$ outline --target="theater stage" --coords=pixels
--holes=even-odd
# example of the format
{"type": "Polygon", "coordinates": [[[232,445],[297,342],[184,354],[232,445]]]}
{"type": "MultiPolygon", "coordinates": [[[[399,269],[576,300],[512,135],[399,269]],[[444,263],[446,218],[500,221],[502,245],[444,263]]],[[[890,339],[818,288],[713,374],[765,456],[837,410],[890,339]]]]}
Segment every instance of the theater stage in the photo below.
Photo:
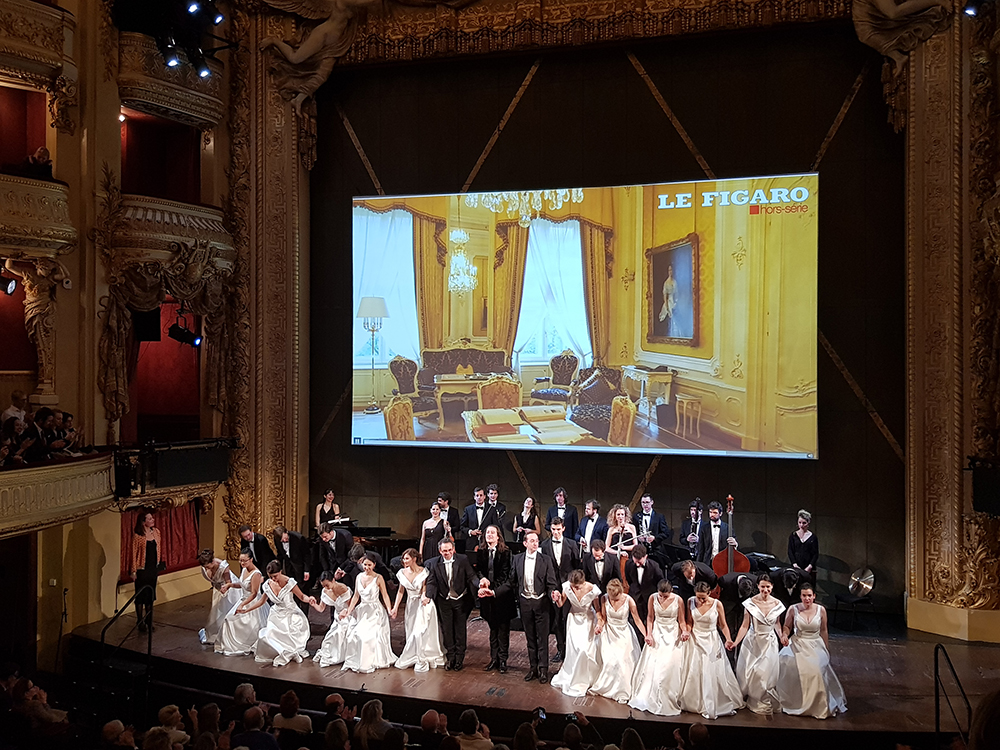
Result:
{"type": "MultiPolygon", "coordinates": [[[[701,719],[688,713],[669,719],[639,712],[601,697],[570,698],[548,685],[522,681],[528,667],[523,632],[512,633],[508,674],[482,672],[488,657],[488,629],[481,620],[469,623],[469,650],[463,671],[456,673],[437,669],[419,675],[410,670],[386,669],[363,675],[341,671],[339,666],[322,669],[310,661],[278,668],[256,662],[250,657],[223,657],[198,642],[197,632],[203,625],[210,598],[209,591],[155,607],[156,628],[153,641],[154,679],[229,694],[237,683],[251,680],[258,688],[258,698],[276,703],[281,691],[293,687],[301,695],[303,708],[321,708],[322,695],[335,689],[345,695],[350,706],[376,696],[384,699],[388,719],[415,724],[426,707],[443,707],[455,720],[464,707],[475,707],[496,736],[510,736],[536,706],[545,706],[550,718],[548,731],[561,730],[565,714],[576,710],[601,720],[596,723],[607,741],[614,743],[625,725],[637,726],[650,748],[666,741],[663,731],[701,719]]],[[[786,715],[758,716],[746,710],[706,723],[721,736],[738,730],[741,737],[749,730],[782,730],[790,735],[809,730],[813,749],[851,739],[841,733],[861,732],[871,741],[881,738],[889,748],[897,741],[914,742],[933,734],[935,722],[933,652],[937,638],[882,622],[883,632],[875,632],[872,620],[859,615],[858,630],[854,634],[831,627],[832,661],[847,695],[848,710],[845,715],[823,721],[786,715]]],[[[1000,687],[1000,646],[949,641],[946,647],[974,707],[982,695],[1000,687]]],[[[104,621],[78,627],[73,634],[83,646],[99,642],[104,621]]],[[[135,622],[131,612],[109,629],[107,643],[120,643],[135,622]]],[[[310,653],[320,645],[327,615],[311,612],[310,653]]],[[[134,633],[122,643],[126,651],[145,653],[147,639],[134,633]]],[[[400,653],[404,641],[402,616],[391,625],[394,652],[400,653]]],[[[943,706],[943,728],[955,727],[943,706]]],[[[957,694],[949,678],[945,679],[951,693],[957,694]]]]}

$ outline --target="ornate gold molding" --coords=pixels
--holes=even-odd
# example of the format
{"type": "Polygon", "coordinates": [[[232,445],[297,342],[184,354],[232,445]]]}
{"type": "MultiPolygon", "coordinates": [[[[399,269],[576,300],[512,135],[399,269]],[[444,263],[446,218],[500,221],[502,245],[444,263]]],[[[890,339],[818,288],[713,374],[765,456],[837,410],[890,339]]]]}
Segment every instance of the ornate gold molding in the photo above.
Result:
{"type": "Polygon", "coordinates": [[[213,127],[219,123],[225,112],[221,91],[223,66],[210,57],[207,61],[213,75],[201,79],[191,65],[183,64],[173,68],[167,67],[154,40],[146,35],[130,32],[121,32],[118,36],[118,80],[119,95],[123,105],[152,114],[183,122],[202,129],[213,127]]]}
{"type": "Polygon", "coordinates": [[[217,493],[224,484],[218,482],[205,483],[158,489],[139,494],[134,494],[127,498],[120,498],[116,500],[115,506],[120,511],[141,507],[150,508],[179,507],[198,500],[203,500],[202,512],[206,512],[214,506],[214,500],[217,493]]]}
{"type": "Polygon", "coordinates": [[[114,500],[112,486],[113,459],[109,454],[93,458],[51,465],[25,468],[0,473],[0,539],[27,532],[67,523],[94,514],[111,506],[114,500]]]}
{"type": "Polygon", "coordinates": [[[78,236],[70,218],[68,199],[69,191],[65,184],[0,174],[0,256],[57,256],[71,252],[76,247],[78,236]]]}

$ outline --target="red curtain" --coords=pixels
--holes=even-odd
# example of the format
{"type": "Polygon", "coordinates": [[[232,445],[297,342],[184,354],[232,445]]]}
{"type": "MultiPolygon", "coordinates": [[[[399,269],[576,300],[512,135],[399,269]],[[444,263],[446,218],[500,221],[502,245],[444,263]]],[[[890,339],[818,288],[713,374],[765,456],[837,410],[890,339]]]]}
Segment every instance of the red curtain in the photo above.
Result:
{"type": "MultiPolygon", "coordinates": [[[[155,525],[161,532],[162,549],[160,551],[160,560],[166,564],[165,573],[189,568],[197,565],[197,557],[199,550],[198,514],[197,503],[190,502],[180,507],[163,507],[154,511],[155,525]]],[[[122,514],[121,527],[121,553],[119,582],[131,582],[130,573],[133,545],[134,528],[139,516],[147,512],[145,508],[127,510],[122,514]]]]}

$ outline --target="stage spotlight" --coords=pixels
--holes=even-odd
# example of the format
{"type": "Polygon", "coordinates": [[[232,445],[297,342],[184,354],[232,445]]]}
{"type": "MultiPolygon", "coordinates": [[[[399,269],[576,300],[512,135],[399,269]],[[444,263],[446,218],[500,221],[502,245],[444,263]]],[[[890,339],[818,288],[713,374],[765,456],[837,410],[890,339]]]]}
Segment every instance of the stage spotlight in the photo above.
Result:
{"type": "Polygon", "coordinates": [[[222,23],[224,19],[224,14],[219,9],[215,1],[213,0],[209,0],[204,5],[206,16],[212,19],[212,23],[217,26],[222,23]]]}
{"type": "Polygon", "coordinates": [[[187,12],[193,15],[198,13],[201,8],[201,3],[197,0],[190,0],[187,5],[187,12]]]}
{"type": "Polygon", "coordinates": [[[181,61],[175,38],[172,34],[167,34],[163,40],[162,52],[167,66],[172,68],[180,65],[181,61]]]}
{"type": "Polygon", "coordinates": [[[12,277],[8,277],[0,274],[0,287],[6,295],[10,296],[14,294],[17,286],[17,280],[12,277]]]}
{"type": "Polygon", "coordinates": [[[964,7],[964,13],[971,17],[976,17],[983,3],[983,0],[968,0],[964,7]]]}
{"type": "Polygon", "coordinates": [[[206,78],[211,75],[211,71],[200,48],[192,49],[187,50],[189,61],[201,78],[206,78]]]}
{"type": "Polygon", "coordinates": [[[189,330],[181,322],[180,317],[168,330],[168,336],[173,339],[181,343],[194,347],[199,347],[202,340],[202,337],[189,330]]]}

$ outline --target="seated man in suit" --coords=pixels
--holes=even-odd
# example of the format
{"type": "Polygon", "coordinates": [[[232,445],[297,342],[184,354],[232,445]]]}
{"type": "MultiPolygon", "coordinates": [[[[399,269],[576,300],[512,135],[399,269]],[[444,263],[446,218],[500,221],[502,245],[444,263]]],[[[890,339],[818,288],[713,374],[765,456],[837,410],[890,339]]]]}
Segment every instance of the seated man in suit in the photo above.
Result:
{"type": "MultiPolygon", "coordinates": [[[[301,533],[288,531],[285,527],[279,525],[274,528],[273,533],[274,546],[277,553],[276,558],[282,566],[282,573],[296,580],[300,585],[300,590],[307,591],[306,583],[310,580],[311,546],[308,540],[301,533]]],[[[296,598],[296,602],[308,617],[309,604],[296,598]]]]}
{"type": "Polygon", "coordinates": [[[597,586],[603,594],[607,589],[607,583],[613,579],[620,579],[620,570],[617,558],[606,556],[606,548],[604,540],[595,538],[592,542],[590,548],[590,553],[583,558],[582,565],[586,581],[597,586]]]}
{"type": "Polygon", "coordinates": [[[585,504],[585,516],[577,531],[576,538],[580,546],[581,558],[588,553],[594,540],[605,541],[608,530],[608,523],[601,513],[601,506],[597,500],[593,499],[585,504]]]}
{"type": "Polygon", "coordinates": [[[481,580],[466,556],[455,553],[454,543],[446,537],[439,542],[439,557],[432,559],[425,564],[429,574],[426,581],[425,592],[422,602],[425,606],[433,601],[438,611],[444,648],[446,652],[446,670],[460,671],[463,667],[467,644],[467,622],[476,600],[481,580]]]}
{"type": "Polygon", "coordinates": [[[659,582],[664,578],[662,570],[656,562],[649,558],[647,550],[643,544],[637,543],[631,551],[631,555],[625,566],[624,576],[629,588],[629,594],[635,601],[637,609],[644,626],[647,619],[649,597],[657,591],[659,582]]]}
{"type": "Polygon", "coordinates": [[[245,524],[239,527],[239,532],[241,539],[241,552],[248,551],[258,569],[265,571],[268,563],[275,559],[275,555],[265,537],[258,533],[254,532],[251,526],[245,524]]]}
{"type": "Polygon", "coordinates": [[[663,515],[653,509],[653,499],[649,493],[644,493],[641,497],[641,512],[633,516],[632,521],[636,528],[638,536],[637,540],[645,545],[649,553],[661,566],[664,562],[663,555],[663,547],[672,542],[672,531],[663,515]]]}
{"type": "Polygon", "coordinates": [[[719,580],[711,567],[703,563],[690,560],[686,560],[671,566],[670,571],[670,577],[678,589],[678,594],[686,601],[695,595],[694,586],[700,581],[704,581],[713,589],[719,580]]]}
{"type": "Polygon", "coordinates": [[[564,525],[564,532],[568,539],[575,539],[578,529],[579,524],[577,511],[575,507],[568,504],[568,496],[565,489],[561,487],[557,487],[553,493],[555,504],[548,509],[545,524],[546,530],[551,530],[551,523],[553,518],[558,517],[563,519],[564,525]]]}
{"type": "Polygon", "coordinates": [[[699,533],[697,560],[711,566],[713,560],[716,554],[725,550],[727,544],[737,549],[738,541],[730,535],[729,527],[726,522],[721,521],[722,505],[716,501],[712,501],[709,505],[709,522],[702,522],[699,533]]]}
{"type": "MultiPolygon", "coordinates": [[[[562,591],[562,584],[567,581],[572,570],[580,568],[580,560],[577,545],[564,536],[564,525],[563,520],[557,516],[552,519],[551,526],[552,537],[541,544],[541,551],[551,558],[553,562],[558,590],[562,591]]],[[[556,637],[557,651],[554,661],[562,661],[565,651],[566,606],[557,608],[554,604],[551,619],[551,628],[556,637]]]]}

